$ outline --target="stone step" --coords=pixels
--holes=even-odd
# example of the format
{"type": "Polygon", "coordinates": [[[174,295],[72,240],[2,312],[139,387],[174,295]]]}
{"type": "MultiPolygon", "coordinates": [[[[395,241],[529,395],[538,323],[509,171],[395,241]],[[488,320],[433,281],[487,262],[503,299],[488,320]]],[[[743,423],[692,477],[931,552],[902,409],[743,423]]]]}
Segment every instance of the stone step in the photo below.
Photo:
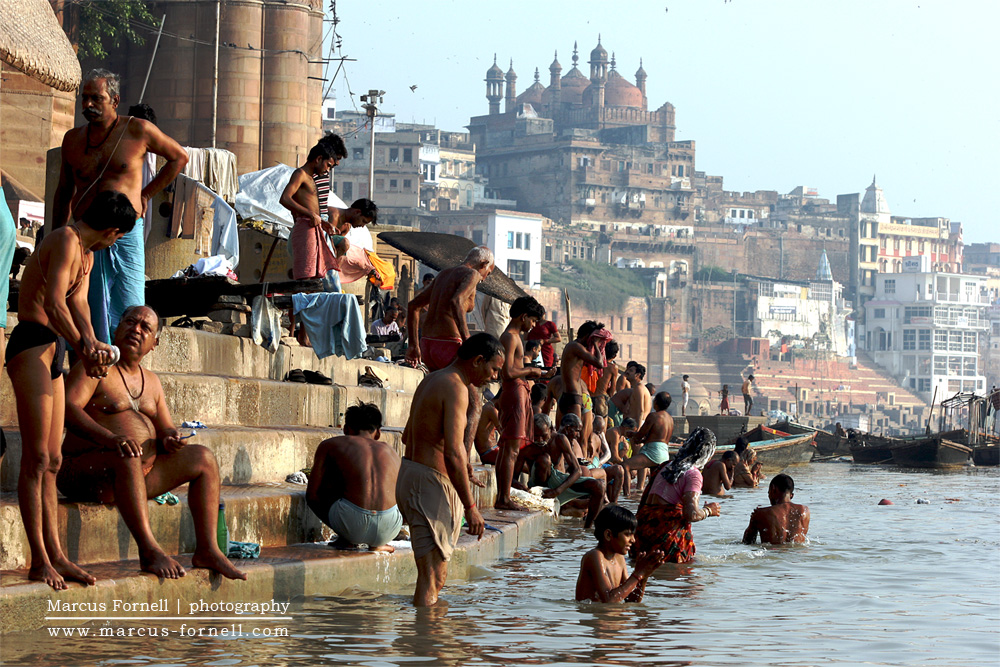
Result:
{"type": "MultiPolygon", "coordinates": [[[[306,505],[305,486],[286,483],[235,486],[223,485],[221,493],[231,540],[257,543],[263,546],[278,546],[329,539],[331,532],[306,505]]],[[[70,558],[81,564],[133,559],[138,557],[135,543],[115,506],[96,503],[79,503],[62,500],[58,509],[60,541],[70,558]]],[[[148,501],[150,523],[157,541],[168,554],[192,553],[195,547],[194,528],[188,505],[186,485],[175,491],[181,502],[171,507],[148,501]]],[[[30,560],[30,553],[15,494],[8,493],[0,496],[0,568],[5,570],[26,568],[30,560]]],[[[477,505],[491,508],[496,499],[496,483],[492,467],[479,466],[476,477],[485,484],[485,488],[474,487],[477,505]]]]}
{"type": "MultiPolygon", "coordinates": [[[[198,429],[189,443],[204,445],[213,451],[219,464],[221,481],[225,484],[251,484],[283,481],[288,474],[312,466],[315,450],[324,439],[344,434],[341,429],[293,426],[248,427],[231,425],[225,426],[210,425],[208,429],[198,429]]],[[[9,449],[0,467],[0,491],[16,491],[22,449],[20,431],[4,428],[9,449]]],[[[402,428],[389,428],[382,429],[381,440],[391,445],[399,454],[403,455],[402,428]]]]}
{"type": "MultiPolygon", "coordinates": [[[[177,559],[189,572],[182,579],[164,580],[138,570],[138,561],[130,560],[96,564],[87,568],[99,579],[93,587],[72,583],[56,596],[46,584],[26,580],[26,570],[0,572],[0,634],[30,630],[53,624],[44,618],[56,614],[48,609],[50,601],[57,600],[65,605],[104,603],[107,612],[59,612],[59,616],[146,616],[150,613],[114,608],[114,601],[151,604],[166,598],[167,610],[154,612],[164,616],[175,616],[188,614],[192,603],[214,603],[285,602],[301,596],[329,596],[360,590],[411,596],[416,578],[416,568],[411,550],[404,546],[389,554],[336,551],[323,544],[303,544],[290,546],[264,548],[260,559],[236,561],[249,577],[246,581],[230,581],[203,569],[190,569],[190,558],[183,556],[177,559]]],[[[463,533],[448,567],[448,584],[470,578],[489,564],[527,548],[555,524],[548,514],[487,510],[483,512],[485,520],[499,531],[487,530],[481,540],[463,533]]],[[[242,624],[246,632],[266,624],[255,622],[252,614],[242,624]]],[[[223,613],[206,611],[201,616],[233,615],[231,611],[223,613]]],[[[168,624],[177,629],[182,621],[164,621],[156,625],[168,624]]],[[[59,620],[58,624],[68,626],[85,622],[59,620]]],[[[229,623],[208,621],[210,625],[229,628],[229,623]]],[[[294,629],[294,620],[277,624],[294,629]]],[[[150,621],[138,621],[135,625],[149,626],[150,621]]],[[[190,621],[199,623],[196,615],[190,621]]]]}

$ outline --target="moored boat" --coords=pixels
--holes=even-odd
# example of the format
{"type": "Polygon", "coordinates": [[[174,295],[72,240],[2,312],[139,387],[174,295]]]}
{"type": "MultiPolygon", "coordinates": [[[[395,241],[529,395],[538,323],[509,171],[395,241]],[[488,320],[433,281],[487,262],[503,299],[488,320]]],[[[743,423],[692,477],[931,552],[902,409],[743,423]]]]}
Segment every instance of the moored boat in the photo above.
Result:
{"type": "Polygon", "coordinates": [[[891,456],[893,463],[906,467],[929,468],[952,468],[967,465],[972,459],[973,449],[967,446],[938,436],[933,436],[902,442],[891,449],[891,456]]]}
{"type": "MultiPolygon", "coordinates": [[[[813,432],[801,434],[790,434],[762,426],[758,426],[735,440],[717,446],[714,458],[718,459],[727,451],[733,450],[739,438],[743,438],[757,453],[757,459],[765,470],[779,470],[791,465],[803,464],[811,461],[817,451],[813,432]]],[[[671,455],[676,454],[677,448],[671,447],[671,455]]]]}
{"type": "Polygon", "coordinates": [[[824,430],[806,426],[792,421],[785,420],[772,424],[774,429],[791,434],[800,434],[814,432],[817,451],[820,456],[847,456],[851,454],[847,437],[834,434],[824,430]]]}
{"type": "Polygon", "coordinates": [[[1000,446],[993,444],[981,445],[973,447],[973,461],[976,466],[996,466],[1000,465],[1000,446]]]}
{"type": "Polygon", "coordinates": [[[869,434],[865,434],[849,440],[849,450],[855,463],[867,464],[884,463],[890,462],[892,458],[892,449],[899,444],[899,440],[869,434]]]}

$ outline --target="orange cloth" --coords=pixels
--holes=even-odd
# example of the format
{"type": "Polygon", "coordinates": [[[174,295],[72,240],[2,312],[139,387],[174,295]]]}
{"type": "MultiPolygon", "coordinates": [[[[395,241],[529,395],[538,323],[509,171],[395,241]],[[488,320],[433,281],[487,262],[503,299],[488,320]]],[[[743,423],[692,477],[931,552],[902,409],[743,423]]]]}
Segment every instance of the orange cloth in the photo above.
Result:
{"type": "Polygon", "coordinates": [[[601,370],[586,364],[582,367],[581,375],[581,379],[585,384],[592,395],[596,392],[598,381],[601,374],[601,370]]]}
{"type": "Polygon", "coordinates": [[[379,281],[372,278],[368,279],[382,290],[393,290],[396,276],[396,272],[392,263],[377,256],[374,252],[366,250],[366,254],[373,267],[379,275],[380,279],[379,281]]]}

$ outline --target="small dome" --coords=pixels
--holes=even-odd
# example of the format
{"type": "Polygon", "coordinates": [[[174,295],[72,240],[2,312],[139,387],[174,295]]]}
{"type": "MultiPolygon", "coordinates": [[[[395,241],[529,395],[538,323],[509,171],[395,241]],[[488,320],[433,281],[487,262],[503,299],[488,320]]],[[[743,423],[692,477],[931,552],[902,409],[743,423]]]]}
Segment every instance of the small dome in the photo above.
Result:
{"type": "Polygon", "coordinates": [[[635,74],[636,79],[643,79],[647,78],[647,74],[643,67],[641,58],[640,60],[640,65],[638,69],[635,74]]]}
{"type": "Polygon", "coordinates": [[[562,67],[558,60],[557,51],[554,55],[554,59],[552,63],[549,67],[549,71],[561,71],[562,67]]]}
{"type": "Polygon", "coordinates": [[[560,101],[565,103],[578,104],[582,104],[582,95],[585,89],[591,85],[590,80],[581,73],[578,68],[573,67],[568,74],[562,77],[561,84],[560,101]]]}
{"type": "Polygon", "coordinates": [[[608,58],[608,53],[601,44],[600,38],[597,46],[593,49],[590,56],[591,62],[607,62],[608,58]]]}
{"type": "Polygon", "coordinates": [[[531,104],[538,110],[543,100],[543,95],[547,89],[536,78],[535,82],[521,94],[517,96],[516,101],[518,104],[527,103],[531,104]]]}
{"type": "Polygon", "coordinates": [[[612,71],[609,75],[605,93],[605,105],[612,106],[642,107],[643,101],[642,92],[636,86],[629,82],[616,71],[612,71]]]}
{"type": "Polygon", "coordinates": [[[496,55],[495,55],[493,64],[487,71],[486,76],[487,80],[499,79],[503,79],[504,73],[502,69],[498,67],[496,60],[496,55]]]}

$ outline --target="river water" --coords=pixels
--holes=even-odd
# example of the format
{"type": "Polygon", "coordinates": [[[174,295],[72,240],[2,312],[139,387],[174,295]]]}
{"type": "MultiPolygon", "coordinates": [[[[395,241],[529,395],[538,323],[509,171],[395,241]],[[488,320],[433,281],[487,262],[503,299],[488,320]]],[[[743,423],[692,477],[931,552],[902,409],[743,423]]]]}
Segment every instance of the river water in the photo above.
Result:
{"type": "Polygon", "coordinates": [[[262,665],[619,665],[936,665],[980,667],[1000,664],[1000,470],[971,468],[953,472],[914,471],[829,462],[788,469],[796,484],[795,500],[811,506],[812,522],[808,544],[778,547],[746,546],[739,543],[752,508],[767,503],[766,489],[737,490],[722,501],[722,516],[694,524],[696,563],[663,566],[649,583],[644,603],[637,605],[602,605],[572,601],[580,556],[596,542],[575,520],[566,520],[525,551],[480,572],[477,578],[445,587],[446,607],[416,611],[410,604],[411,586],[383,595],[360,592],[331,598],[311,598],[293,602],[288,638],[106,639],[53,640],[45,630],[3,637],[2,655],[4,665],[262,665]],[[894,506],[877,506],[882,497],[894,501],[894,506]]]}

